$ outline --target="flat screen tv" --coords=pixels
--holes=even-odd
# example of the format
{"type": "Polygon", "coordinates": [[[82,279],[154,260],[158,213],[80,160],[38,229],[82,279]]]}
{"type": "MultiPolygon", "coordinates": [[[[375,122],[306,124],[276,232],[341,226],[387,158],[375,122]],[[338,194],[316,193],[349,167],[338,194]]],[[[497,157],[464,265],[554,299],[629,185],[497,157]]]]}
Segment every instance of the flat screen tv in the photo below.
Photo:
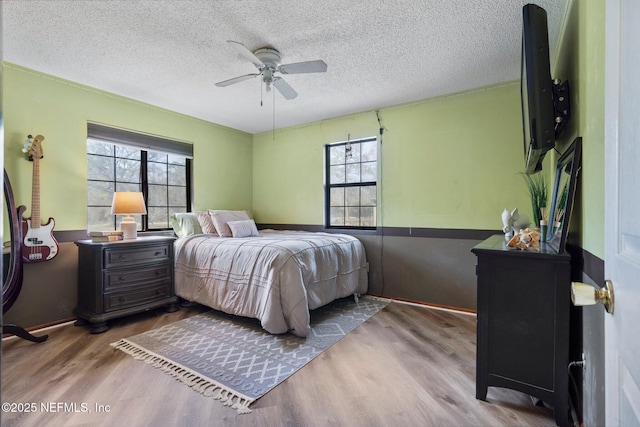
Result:
{"type": "Polygon", "coordinates": [[[525,173],[530,174],[541,170],[545,154],[555,146],[556,138],[568,118],[568,85],[551,79],[547,18],[547,14],[544,9],[534,4],[528,4],[523,7],[523,24],[521,70],[521,93],[524,141],[525,163],[525,173]]]}

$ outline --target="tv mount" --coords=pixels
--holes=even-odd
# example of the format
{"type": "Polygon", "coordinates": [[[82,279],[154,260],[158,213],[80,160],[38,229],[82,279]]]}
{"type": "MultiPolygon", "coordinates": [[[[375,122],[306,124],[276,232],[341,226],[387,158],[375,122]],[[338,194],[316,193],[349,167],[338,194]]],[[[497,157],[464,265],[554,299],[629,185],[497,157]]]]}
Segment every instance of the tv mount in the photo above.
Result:
{"type": "Polygon", "coordinates": [[[563,82],[559,79],[554,79],[552,83],[554,113],[555,129],[555,136],[557,139],[564,129],[571,115],[570,112],[570,93],[568,80],[563,82]]]}

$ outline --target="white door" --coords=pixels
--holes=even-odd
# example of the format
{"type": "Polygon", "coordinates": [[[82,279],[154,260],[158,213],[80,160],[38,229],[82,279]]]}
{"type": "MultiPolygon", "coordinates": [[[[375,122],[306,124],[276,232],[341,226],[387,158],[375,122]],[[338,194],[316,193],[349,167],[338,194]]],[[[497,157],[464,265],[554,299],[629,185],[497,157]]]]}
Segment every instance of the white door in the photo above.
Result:
{"type": "Polygon", "coordinates": [[[614,315],[605,314],[605,373],[606,419],[607,426],[640,426],[640,2],[636,0],[606,0],[605,129],[605,277],[613,282],[615,298],[614,315]]]}

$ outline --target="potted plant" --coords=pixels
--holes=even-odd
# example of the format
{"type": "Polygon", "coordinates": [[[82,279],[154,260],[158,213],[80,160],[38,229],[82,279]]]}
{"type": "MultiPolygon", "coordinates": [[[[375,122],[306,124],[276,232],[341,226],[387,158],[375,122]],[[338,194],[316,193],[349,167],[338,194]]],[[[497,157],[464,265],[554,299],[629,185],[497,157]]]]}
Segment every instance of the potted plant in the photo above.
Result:
{"type": "Polygon", "coordinates": [[[547,184],[543,173],[540,173],[529,175],[522,173],[523,176],[530,195],[533,214],[533,221],[536,227],[540,227],[540,221],[542,220],[546,221],[547,211],[547,184]]]}

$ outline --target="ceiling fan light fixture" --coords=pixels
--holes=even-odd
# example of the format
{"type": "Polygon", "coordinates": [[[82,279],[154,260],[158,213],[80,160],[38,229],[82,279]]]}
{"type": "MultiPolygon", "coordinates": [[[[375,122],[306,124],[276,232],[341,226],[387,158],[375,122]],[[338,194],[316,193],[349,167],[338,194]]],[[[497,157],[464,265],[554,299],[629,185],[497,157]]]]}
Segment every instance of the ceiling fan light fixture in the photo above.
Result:
{"type": "Polygon", "coordinates": [[[269,93],[271,89],[271,85],[274,81],[273,70],[271,70],[268,66],[262,73],[263,78],[263,82],[265,83],[267,93],[268,91],[269,93]]]}

